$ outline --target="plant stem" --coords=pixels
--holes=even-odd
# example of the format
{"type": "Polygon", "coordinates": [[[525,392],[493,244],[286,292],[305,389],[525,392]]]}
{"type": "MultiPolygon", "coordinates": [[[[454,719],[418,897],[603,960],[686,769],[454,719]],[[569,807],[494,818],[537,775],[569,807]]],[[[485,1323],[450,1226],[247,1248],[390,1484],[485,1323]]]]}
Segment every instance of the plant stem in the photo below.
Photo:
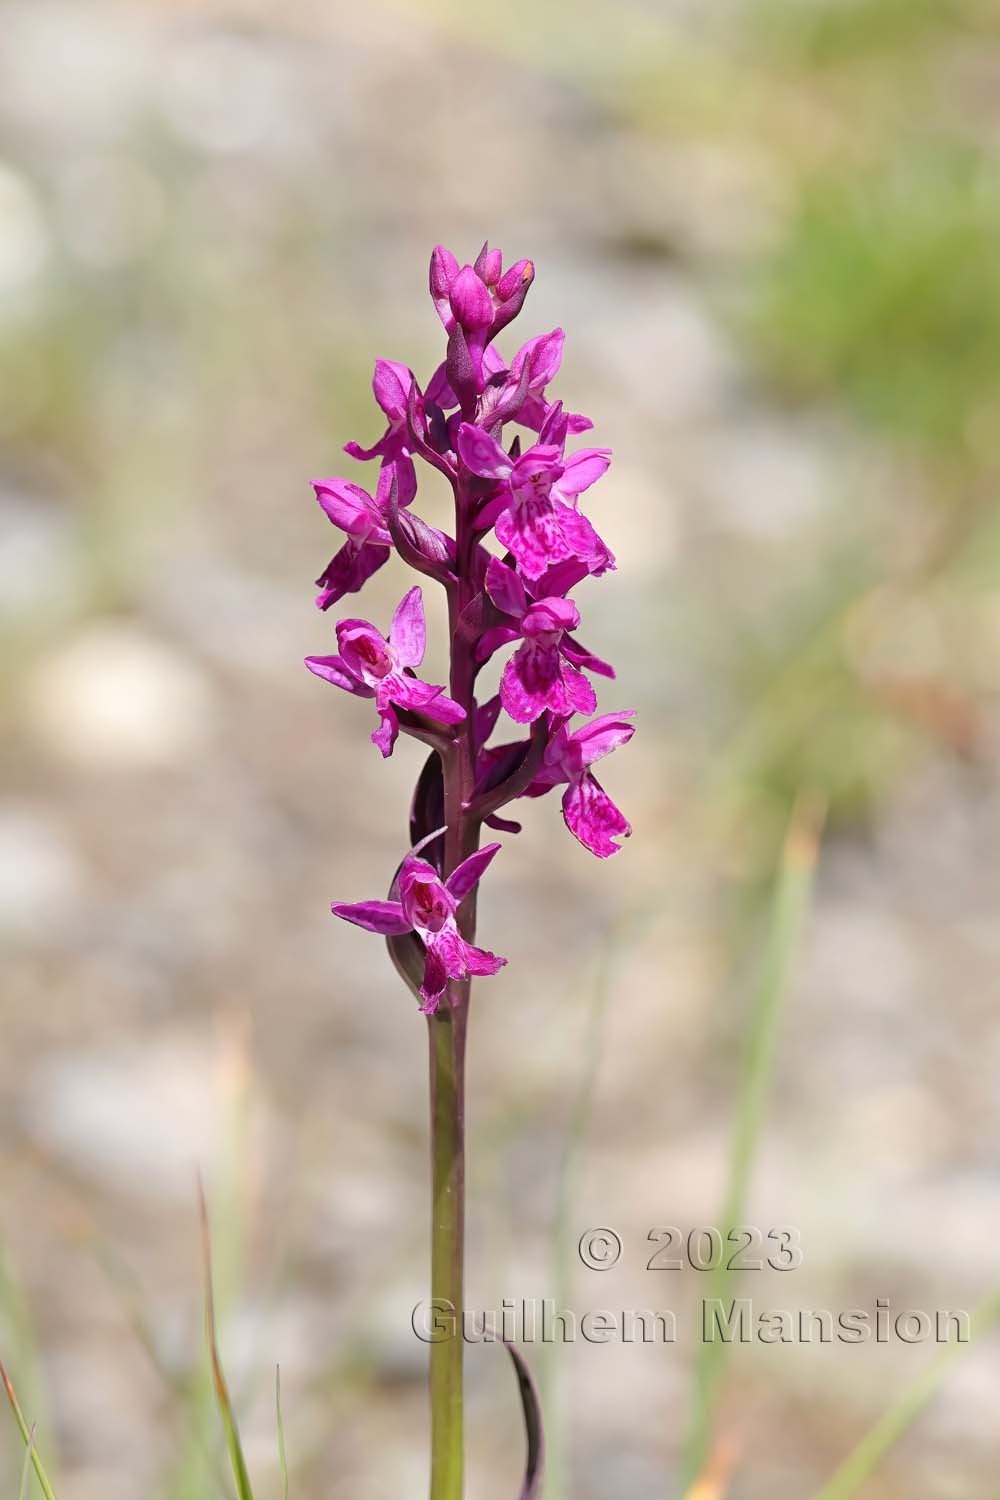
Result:
{"type": "Polygon", "coordinates": [[[434,1306],[442,1316],[435,1321],[448,1328],[448,1336],[430,1345],[431,1459],[430,1500],[460,1500],[463,1492],[463,1344],[461,1325],[463,1301],[464,1239],[464,1088],[467,1011],[467,985],[453,985],[453,990],[466,989],[466,995],[450,994],[450,1004],[429,1017],[432,1163],[432,1232],[431,1293],[434,1306]]]}
{"type": "MultiPolygon", "coordinates": [[[[465,1053],[471,982],[467,979],[449,981],[444,1004],[429,1019],[430,1058],[432,1205],[431,1297],[451,1335],[430,1345],[431,1461],[430,1500],[462,1500],[464,1464],[462,1328],[464,1265],[465,1121],[465,1053]]],[[[472,555],[476,541],[468,520],[467,498],[456,484],[457,585],[449,591],[450,691],[468,715],[449,750],[441,753],[445,811],[444,876],[448,875],[479,846],[480,821],[466,812],[475,782],[474,713],[475,664],[458,628],[458,620],[472,593],[472,555]]],[[[474,941],[476,922],[475,893],[465,899],[457,914],[458,929],[467,941],[474,941]]]]}

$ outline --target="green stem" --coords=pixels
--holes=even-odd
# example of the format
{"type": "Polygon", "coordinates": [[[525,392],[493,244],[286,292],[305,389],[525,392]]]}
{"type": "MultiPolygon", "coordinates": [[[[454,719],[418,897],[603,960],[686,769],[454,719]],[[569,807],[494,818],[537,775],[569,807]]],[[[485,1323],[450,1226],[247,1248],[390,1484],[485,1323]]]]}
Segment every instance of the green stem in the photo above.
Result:
{"type": "Polygon", "coordinates": [[[448,1326],[450,1336],[430,1344],[431,1461],[430,1500],[460,1500],[463,1492],[463,1349],[462,1326],[464,1251],[464,1096],[466,1028],[468,1009],[468,982],[449,986],[449,1003],[429,1018],[433,1216],[432,1227],[431,1293],[434,1307],[446,1316],[438,1321],[448,1326]]]}
{"type": "MultiPolygon", "coordinates": [[[[465,1056],[471,980],[450,980],[442,1005],[429,1017],[432,1183],[431,1300],[439,1315],[435,1321],[451,1335],[430,1345],[431,1464],[430,1500],[462,1500],[464,1477],[463,1385],[463,1334],[465,1147],[465,1056]]],[[[480,818],[468,810],[475,786],[475,665],[470,644],[460,629],[461,616],[475,594],[474,571],[475,534],[469,522],[471,500],[458,482],[455,486],[456,580],[448,590],[449,634],[451,643],[450,692],[467,713],[449,748],[440,750],[443,785],[445,824],[443,876],[447,877],[479,846],[480,818]]],[[[476,897],[472,891],[456,913],[459,933],[467,942],[475,941],[476,897]]]]}

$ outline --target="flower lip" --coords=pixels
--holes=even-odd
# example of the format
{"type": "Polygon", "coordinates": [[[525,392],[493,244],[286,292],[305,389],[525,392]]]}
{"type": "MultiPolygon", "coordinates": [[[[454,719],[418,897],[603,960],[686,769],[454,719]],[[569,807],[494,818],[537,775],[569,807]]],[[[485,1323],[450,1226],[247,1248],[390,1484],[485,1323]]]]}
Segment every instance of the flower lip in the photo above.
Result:
{"type": "Polygon", "coordinates": [[[337,628],[338,641],[344,662],[364,680],[369,683],[381,681],[392,673],[395,665],[391,649],[383,637],[370,626],[342,622],[337,628]]]}
{"type": "Polygon", "coordinates": [[[415,927],[432,932],[440,931],[452,915],[441,882],[415,879],[409,887],[406,901],[407,915],[411,917],[415,927]]]}
{"type": "Polygon", "coordinates": [[[453,920],[456,902],[432,866],[423,860],[411,855],[404,861],[399,878],[400,899],[405,916],[415,930],[422,933],[438,933],[453,920]]]}

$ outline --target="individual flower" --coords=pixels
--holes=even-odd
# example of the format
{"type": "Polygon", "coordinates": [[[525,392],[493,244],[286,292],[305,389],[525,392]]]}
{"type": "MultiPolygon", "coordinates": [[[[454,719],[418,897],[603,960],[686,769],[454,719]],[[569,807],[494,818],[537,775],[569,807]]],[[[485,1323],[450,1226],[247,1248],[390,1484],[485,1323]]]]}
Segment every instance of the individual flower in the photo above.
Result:
{"type": "Polygon", "coordinates": [[[606,858],[619,851],[621,845],[614,840],[630,836],[631,826],[589,769],[597,761],[628,742],[634,733],[633,709],[600,716],[571,733],[565,722],[558,725],[544,753],[543,766],[523,795],[541,797],[555,786],[567,784],[562,799],[563,816],[567,827],[583,845],[600,858],[606,858]]]}
{"type": "Polygon", "coordinates": [[[429,863],[411,854],[405,858],[398,874],[398,900],[360,902],[353,904],[334,903],[331,909],[336,915],[363,928],[390,937],[415,932],[425,947],[425,966],[421,988],[422,1012],[433,1013],[438,1007],[449,979],[461,980],[476,975],[494,975],[507,961],[464,940],[459,931],[456,916],[460,904],[473,891],[501,845],[494,843],[484,847],[463,861],[446,881],[429,863]]]}
{"type": "Polygon", "coordinates": [[[535,581],[554,563],[574,558],[585,564],[587,571],[598,576],[614,565],[613,555],[592,526],[576,507],[577,497],[607,472],[611,450],[585,449],[564,458],[558,445],[537,444],[515,459],[481,428],[464,422],[459,429],[458,451],[463,463],[472,473],[498,482],[502,487],[499,496],[479,517],[478,524],[494,520],[497,538],[512,553],[525,577],[535,581]]]}
{"type": "Polygon", "coordinates": [[[504,420],[512,420],[539,433],[539,442],[557,444],[562,452],[568,434],[575,435],[593,428],[592,420],[579,413],[562,414],[562,402],[550,403],[545,400],[545,388],[556,376],[561,364],[565,340],[564,330],[558,329],[531,339],[516,352],[508,371],[493,346],[488,349],[486,364],[492,378],[501,373],[505,377],[501,383],[490,382],[485,398],[479,424],[486,429],[491,428],[494,411],[500,412],[504,420]],[[561,426],[553,427],[553,418],[561,426]]]}
{"type": "Polygon", "coordinates": [[[397,482],[400,507],[405,507],[414,499],[417,487],[415,468],[409,451],[407,413],[411,389],[415,384],[413,373],[405,366],[393,361],[377,359],[372,384],[376,401],[388,420],[386,431],[376,444],[366,450],[353,440],[346,444],[344,452],[364,462],[379,456],[382,460],[381,490],[384,477],[387,490],[393,476],[397,482]]]}
{"type": "Polygon", "coordinates": [[[580,615],[572,600],[557,596],[530,599],[523,582],[516,573],[493,556],[487,568],[486,589],[494,604],[517,624],[497,627],[485,633],[480,642],[480,660],[484,660],[506,641],[521,638],[523,643],[504,666],[500,686],[501,703],[511,718],[520,723],[531,723],[547,710],[565,718],[577,713],[592,713],[596,706],[595,690],[578,666],[582,665],[613,678],[613,668],[587,652],[567,634],[579,625],[580,615]]]}
{"type": "Polygon", "coordinates": [[[321,591],[316,600],[317,606],[324,611],[348,593],[355,592],[388,560],[392,540],[385,521],[386,490],[390,481],[387,470],[383,468],[377,493],[374,498],[360,487],[346,480],[334,477],[314,481],[313,486],[319,504],[331,522],[347,534],[348,540],[327,566],[316,582],[321,591]]]}
{"type": "Polygon", "coordinates": [[[357,696],[374,698],[381,723],[370,737],[385,758],[391,754],[400,728],[396,709],[412,710],[446,726],[465,720],[465,710],[443,692],[443,688],[426,683],[407,670],[419,666],[425,653],[426,631],[421,588],[417,585],[406,594],[394,612],[388,640],[367,620],[343,619],[335,625],[340,655],[306,657],[305,664],[312,673],[357,696]]]}

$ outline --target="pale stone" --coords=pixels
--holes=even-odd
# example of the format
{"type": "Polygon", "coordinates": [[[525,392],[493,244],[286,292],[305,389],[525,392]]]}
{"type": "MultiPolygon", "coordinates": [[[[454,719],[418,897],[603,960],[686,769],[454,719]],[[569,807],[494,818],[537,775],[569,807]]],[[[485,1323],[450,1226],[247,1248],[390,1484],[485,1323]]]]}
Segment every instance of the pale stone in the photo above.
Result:
{"type": "Polygon", "coordinates": [[[46,750],[74,763],[93,768],[150,769],[185,761],[197,754],[207,742],[215,716],[209,684],[194,664],[170,647],[128,624],[98,623],[41,662],[28,687],[28,721],[46,750]]]}

